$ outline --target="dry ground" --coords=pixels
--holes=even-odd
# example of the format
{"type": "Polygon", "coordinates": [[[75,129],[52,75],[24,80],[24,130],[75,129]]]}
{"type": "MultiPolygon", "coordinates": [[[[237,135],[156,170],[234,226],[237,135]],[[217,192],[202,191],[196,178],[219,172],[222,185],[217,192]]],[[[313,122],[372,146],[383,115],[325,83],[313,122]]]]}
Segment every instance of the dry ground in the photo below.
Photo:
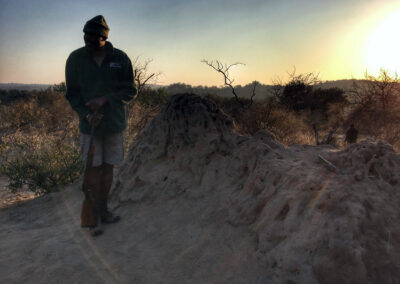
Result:
{"type": "Polygon", "coordinates": [[[28,188],[23,188],[14,193],[7,187],[8,183],[7,178],[3,177],[0,177],[0,209],[9,207],[18,204],[23,203],[32,199],[35,198],[35,194],[27,189],[28,188]]]}

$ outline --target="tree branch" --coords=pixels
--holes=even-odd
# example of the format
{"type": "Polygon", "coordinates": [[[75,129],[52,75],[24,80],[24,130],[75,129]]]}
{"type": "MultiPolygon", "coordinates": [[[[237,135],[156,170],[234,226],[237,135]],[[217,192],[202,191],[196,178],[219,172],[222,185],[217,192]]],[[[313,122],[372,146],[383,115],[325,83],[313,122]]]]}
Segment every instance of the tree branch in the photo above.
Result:
{"type": "Polygon", "coordinates": [[[210,62],[204,59],[200,62],[202,62],[214,69],[216,71],[222,74],[224,78],[224,84],[229,87],[237,102],[244,108],[248,108],[252,105],[253,101],[253,99],[256,95],[255,90],[257,83],[258,82],[254,81],[253,89],[251,99],[250,97],[250,102],[247,106],[241,101],[234,88],[233,85],[234,80],[230,78],[229,77],[229,70],[234,66],[241,65],[245,65],[245,64],[237,62],[228,66],[221,63],[220,61],[216,60],[216,62],[212,61],[210,62]]]}

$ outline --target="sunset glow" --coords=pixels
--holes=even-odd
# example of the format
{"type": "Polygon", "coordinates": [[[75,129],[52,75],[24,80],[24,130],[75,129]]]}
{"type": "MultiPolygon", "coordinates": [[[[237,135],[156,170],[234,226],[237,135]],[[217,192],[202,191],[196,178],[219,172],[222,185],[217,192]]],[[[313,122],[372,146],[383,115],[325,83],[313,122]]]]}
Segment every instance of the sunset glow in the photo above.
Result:
{"type": "Polygon", "coordinates": [[[119,0],[116,5],[106,0],[86,1],[17,0],[13,1],[0,0],[0,32],[2,36],[0,43],[0,83],[58,83],[64,81],[65,62],[69,53],[83,45],[83,24],[95,15],[103,14],[110,27],[109,41],[116,47],[122,49],[132,58],[139,56],[144,60],[151,59],[150,68],[152,72],[162,72],[157,84],[168,84],[179,82],[195,85],[223,85],[222,79],[200,60],[218,60],[226,64],[245,63],[231,72],[236,84],[247,84],[255,80],[267,84],[277,77],[283,78],[295,67],[298,73],[318,72],[323,80],[363,78],[365,71],[376,72],[382,67],[392,71],[400,71],[400,4],[398,0],[355,0],[319,1],[315,0],[277,1],[251,0],[247,1],[231,0],[205,1],[181,0],[162,1],[158,0],[139,0],[135,1],[119,0]]]}
{"type": "Polygon", "coordinates": [[[399,72],[400,70],[400,9],[391,13],[378,24],[372,31],[365,48],[365,60],[368,71],[372,73],[377,73],[381,67],[392,72],[399,72]]]}

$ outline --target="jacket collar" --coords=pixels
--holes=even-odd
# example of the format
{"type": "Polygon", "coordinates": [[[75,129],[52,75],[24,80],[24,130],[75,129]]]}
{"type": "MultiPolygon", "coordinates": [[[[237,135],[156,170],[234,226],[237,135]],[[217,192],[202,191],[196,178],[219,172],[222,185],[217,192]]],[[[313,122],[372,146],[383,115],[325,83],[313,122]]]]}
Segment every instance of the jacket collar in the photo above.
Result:
{"type": "MultiPolygon", "coordinates": [[[[114,54],[114,48],[112,44],[108,41],[107,40],[105,45],[106,53],[105,58],[112,57],[114,54]]],[[[90,55],[90,53],[86,46],[84,48],[87,54],[90,55]]]]}
{"type": "Polygon", "coordinates": [[[114,53],[114,49],[113,45],[109,42],[107,41],[105,46],[106,48],[106,56],[112,56],[114,53]]]}

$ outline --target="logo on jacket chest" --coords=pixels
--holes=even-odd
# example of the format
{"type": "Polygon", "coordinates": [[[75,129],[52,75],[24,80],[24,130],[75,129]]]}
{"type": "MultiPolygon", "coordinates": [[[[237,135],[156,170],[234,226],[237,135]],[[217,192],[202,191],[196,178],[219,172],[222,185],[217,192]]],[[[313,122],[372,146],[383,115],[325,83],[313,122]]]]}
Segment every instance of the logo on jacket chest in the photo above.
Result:
{"type": "Polygon", "coordinates": [[[117,62],[110,62],[110,63],[109,67],[112,68],[121,68],[121,64],[117,62]]]}

